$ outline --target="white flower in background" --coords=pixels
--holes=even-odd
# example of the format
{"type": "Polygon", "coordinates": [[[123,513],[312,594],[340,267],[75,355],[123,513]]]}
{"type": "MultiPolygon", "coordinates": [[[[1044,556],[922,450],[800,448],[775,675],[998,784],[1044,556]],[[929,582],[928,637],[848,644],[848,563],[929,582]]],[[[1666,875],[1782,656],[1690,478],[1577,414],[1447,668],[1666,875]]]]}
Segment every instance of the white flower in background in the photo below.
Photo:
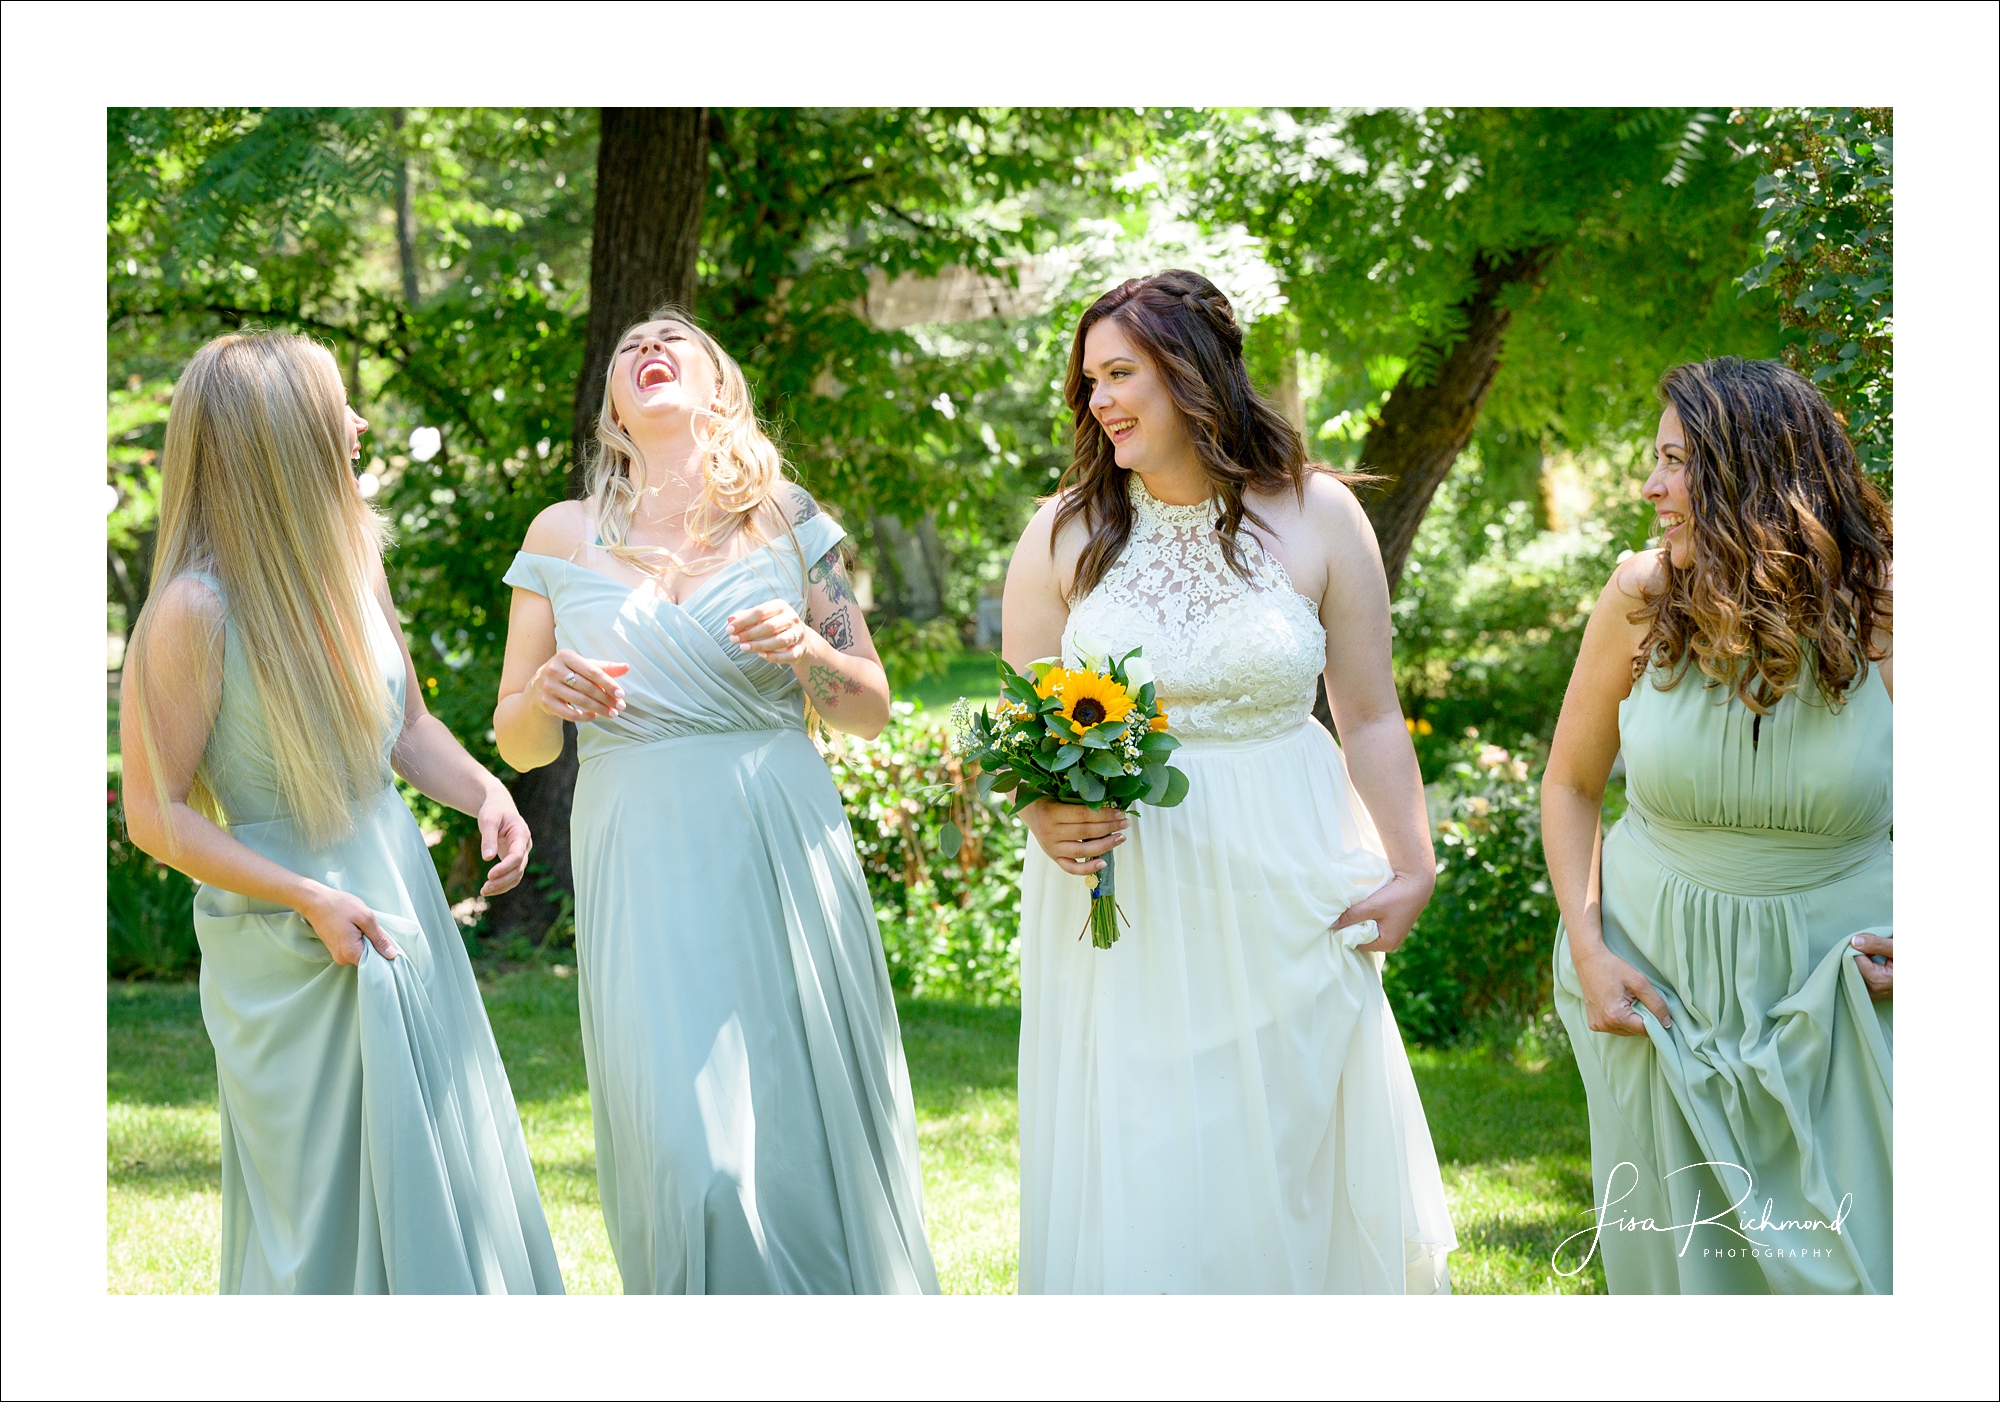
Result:
{"type": "Polygon", "coordinates": [[[1136,703],[1143,687],[1155,680],[1155,674],[1149,664],[1141,657],[1134,657],[1125,663],[1125,670],[1127,675],[1126,690],[1136,703]]]}
{"type": "Polygon", "coordinates": [[[106,511],[107,515],[116,510],[119,504],[120,498],[117,486],[106,483],[106,511]]]}
{"type": "Polygon", "coordinates": [[[422,426],[412,430],[408,442],[411,455],[417,462],[428,462],[441,450],[442,442],[440,429],[428,426],[422,426]]]}
{"type": "Polygon", "coordinates": [[[373,499],[378,493],[382,483],[375,473],[365,470],[357,479],[357,485],[361,496],[365,499],[373,499]]]}

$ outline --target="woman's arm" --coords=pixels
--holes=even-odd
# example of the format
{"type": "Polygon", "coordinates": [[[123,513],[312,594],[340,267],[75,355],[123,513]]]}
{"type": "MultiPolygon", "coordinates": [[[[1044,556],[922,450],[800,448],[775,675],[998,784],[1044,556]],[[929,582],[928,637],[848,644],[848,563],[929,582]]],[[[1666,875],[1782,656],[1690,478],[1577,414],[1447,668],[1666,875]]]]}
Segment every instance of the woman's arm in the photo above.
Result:
{"type": "Polygon", "coordinates": [[[1435,889],[1436,867],[1420,773],[1393,679],[1389,594],[1375,534],[1352,491],[1331,477],[1317,476],[1310,482],[1302,520],[1326,551],[1326,582],[1319,613],[1327,638],[1325,680],[1330,709],[1355,791],[1378,829],[1392,872],[1391,881],[1344,912],[1335,929],[1375,919],[1380,937],[1357,948],[1364,951],[1394,952],[1405,940],[1435,889]]]}
{"type": "MultiPolygon", "coordinates": [[[[1072,577],[1082,545],[1082,526],[1073,519],[1060,542],[1052,538],[1057,501],[1053,498],[1038,509],[1018,543],[1009,566],[1003,598],[1002,656],[1015,669],[1025,671],[1031,662],[1060,654],[1069,611],[1065,583],[1072,577]]],[[[1042,798],[1031,804],[1019,814],[1045,854],[1066,872],[1082,875],[1104,868],[1103,854],[1124,842],[1131,816],[1112,808],[1096,810],[1042,798]]]]}
{"type": "Polygon", "coordinates": [[[133,693],[131,669],[127,669],[120,701],[126,830],[140,849],[200,882],[300,912],[338,964],[358,964],[364,940],[389,959],[398,953],[365,902],[283,867],[239,842],[187,803],[220,704],[224,642],[222,607],[213,592],[193,579],[172,581],[148,607],[152,612],[144,642],[150,703],[142,706],[133,693]],[[167,801],[162,805],[144,741],[149,728],[167,801]]]}
{"type": "MultiPolygon", "coordinates": [[[[494,719],[496,745],[505,763],[521,773],[552,763],[562,752],[564,721],[579,723],[613,715],[623,709],[624,696],[614,679],[629,670],[626,664],[589,659],[557,646],[553,608],[547,597],[519,587],[513,589],[508,634],[494,719]]],[[[572,559],[587,526],[584,502],[560,502],[542,511],[531,525],[523,544],[523,552],[561,559],[572,559]]]]}
{"type": "MultiPolygon", "coordinates": [[[[808,569],[804,619],[781,598],[732,614],[727,623],[736,645],[780,664],[790,666],[817,713],[831,727],[869,739],[878,736],[890,717],[890,691],[882,664],[836,547],[808,569]]],[[[801,490],[792,490],[791,514],[798,523],[819,514],[818,506],[801,490]]]]}
{"type": "Polygon", "coordinates": [[[1671,1014],[1650,981],[1634,967],[1610,952],[1602,940],[1600,804],[1620,743],[1617,709],[1633,686],[1632,666],[1646,630],[1627,617],[1642,604],[1641,591],[1659,571],[1658,552],[1645,552],[1618,566],[1593,610],[1564,699],[1542,785],[1542,835],[1545,860],[1563,919],[1592,1031],[1644,1036],[1646,1028],[1631,1003],[1642,1002],[1664,1026],[1671,1026],[1671,1014]]]}
{"type": "Polygon", "coordinates": [[[496,862],[480,892],[483,897],[503,893],[520,883],[533,839],[508,790],[470,756],[441,720],[429,714],[380,559],[373,560],[373,587],[376,600],[395,635],[405,671],[404,725],[391,752],[393,770],[419,791],[478,820],[483,859],[496,862]]]}

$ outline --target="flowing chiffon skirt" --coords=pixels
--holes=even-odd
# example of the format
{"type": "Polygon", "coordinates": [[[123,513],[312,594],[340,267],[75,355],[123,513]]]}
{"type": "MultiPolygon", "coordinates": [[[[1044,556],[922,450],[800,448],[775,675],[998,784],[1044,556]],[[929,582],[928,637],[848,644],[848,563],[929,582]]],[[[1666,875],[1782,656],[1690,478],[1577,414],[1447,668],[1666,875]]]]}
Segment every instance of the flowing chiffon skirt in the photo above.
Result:
{"type": "Polygon", "coordinates": [[[200,887],[194,905],[204,1020],[216,1053],[222,1140],[221,1292],[226,1293],[562,1293],[561,1277],[511,1092],[463,943],[416,823],[395,788],[387,787],[357,806],[355,831],[330,849],[308,850],[285,819],[231,825],[231,834],[269,859],[366,901],[400,954],[389,961],[367,946],[357,966],[336,965],[303,916],[215,887],[200,887]]]}
{"type": "Polygon", "coordinates": [[[1022,901],[1023,1025],[1020,1075],[1022,1186],[1022,1293],[1436,1293],[1450,1290],[1445,1257],[1455,1246],[1436,1158],[1403,1045],[1381,983],[1383,956],[1353,951],[1375,936],[1372,925],[1332,933],[1333,921],[1390,875],[1377,832],[1352,790],[1340,750],[1316,721],[1272,741],[1187,743],[1174,757],[1192,783],[1182,806],[1136,810],[1129,840],[1116,851],[1116,896],[1130,924],[1110,951],[1078,939],[1089,901],[1086,885],[1028,844],[1022,901]]]}

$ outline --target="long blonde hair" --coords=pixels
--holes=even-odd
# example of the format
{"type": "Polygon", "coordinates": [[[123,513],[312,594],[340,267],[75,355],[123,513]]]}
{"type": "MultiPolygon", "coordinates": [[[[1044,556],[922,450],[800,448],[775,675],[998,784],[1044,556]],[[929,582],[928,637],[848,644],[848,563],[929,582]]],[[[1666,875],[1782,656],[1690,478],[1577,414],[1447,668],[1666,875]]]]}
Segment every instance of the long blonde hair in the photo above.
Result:
{"type": "MultiPolygon", "coordinates": [[[[759,422],[742,368],[681,308],[668,303],[619,334],[618,346],[639,327],[663,319],[681,327],[708,356],[718,378],[718,407],[696,411],[700,445],[696,459],[703,485],[686,518],[688,538],[710,548],[723,545],[740,531],[765,544],[756,514],[773,500],[784,477],[784,459],[759,422]]],[[[698,562],[694,569],[664,547],[633,547],[626,542],[643,483],[642,451],[617,422],[611,393],[615,372],[608,369],[596,432],[596,450],[585,479],[589,498],[594,504],[597,540],[601,548],[644,571],[698,573],[722,566],[723,559],[698,562]]],[[[792,524],[779,512],[789,533],[792,524]]]]}
{"type": "MultiPolygon", "coordinates": [[[[380,788],[391,703],[370,644],[365,610],[374,607],[368,561],[386,540],[385,524],[357,491],[349,465],[345,398],[328,351],[303,337],[278,332],[220,336],[195,353],[175,387],[166,429],[154,571],[157,593],[181,575],[205,571],[215,579],[256,688],[283,802],[310,845],[323,846],[351,829],[353,801],[380,788]]],[[[152,658],[148,644],[156,607],[150,602],[135,624],[127,662],[141,745],[163,810],[168,802],[148,700],[151,669],[178,660],[152,658]]],[[[205,762],[188,799],[198,811],[227,822],[205,762]]],[[[210,659],[220,659],[222,638],[209,636],[210,659]]]]}

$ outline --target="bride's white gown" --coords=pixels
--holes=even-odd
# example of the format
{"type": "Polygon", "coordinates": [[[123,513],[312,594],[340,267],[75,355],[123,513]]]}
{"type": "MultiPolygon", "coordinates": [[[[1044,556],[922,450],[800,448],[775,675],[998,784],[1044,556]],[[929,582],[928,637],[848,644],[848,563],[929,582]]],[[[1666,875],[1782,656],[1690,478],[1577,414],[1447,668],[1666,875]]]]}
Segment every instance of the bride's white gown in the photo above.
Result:
{"type": "Polygon", "coordinates": [[[1102,582],[1070,614],[1064,656],[1074,666],[1079,632],[1119,653],[1141,645],[1182,746],[1173,759],[1192,781],[1182,806],[1136,810],[1129,840],[1117,850],[1116,894],[1130,924],[1110,951],[1077,937],[1086,920],[1087,887],[1028,843],[1022,903],[1023,1021],[1020,1075],[1022,1292],[1431,1293],[1449,1291],[1445,1254],[1456,1247],[1427,1123],[1381,980],[1382,955],[1353,952],[1374,929],[1330,931],[1336,918],[1390,875],[1376,827],[1352,790],[1340,749],[1310,714],[1327,644],[1316,610],[1246,529],[1238,537],[1250,580],[1229,570],[1213,528],[1213,507],[1160,504],[1131,476],[1137,519],[1128,546],[1102,582]]]}

